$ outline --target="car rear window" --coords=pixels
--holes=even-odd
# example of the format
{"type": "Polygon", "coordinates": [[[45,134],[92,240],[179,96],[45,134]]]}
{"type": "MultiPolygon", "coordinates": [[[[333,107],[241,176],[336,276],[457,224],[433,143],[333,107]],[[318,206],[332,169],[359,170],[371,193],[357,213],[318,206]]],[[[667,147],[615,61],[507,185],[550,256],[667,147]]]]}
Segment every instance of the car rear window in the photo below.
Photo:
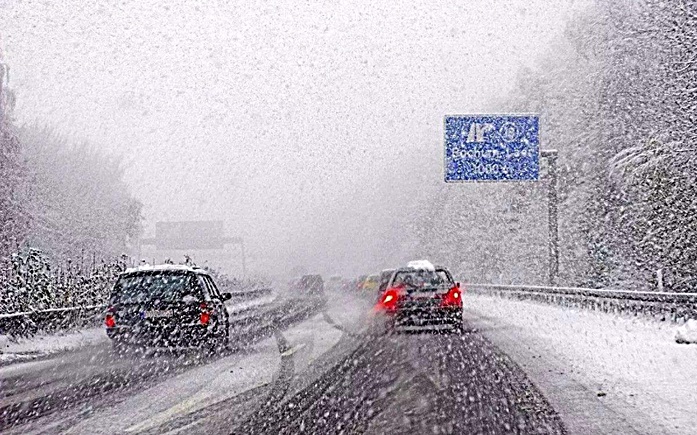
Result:
{"type": "Polygon", "coordinates": [[[436,272],[443,282],[444,283],[450,285],[454,285],[454,281],[450,275],[446,270],[442,269],[437,269],[436,272]]]}
{"type": "Polygon", "coordinates": [[[202,299],[202,292],[192,274],[172,273],[144,273],[123,276],[119,278],[113,290],[111,299],[112,303],[136,303],[156,300],[173,302],[181,300],[188,295],[197,299],[202,299]]]}
{"type": "Polygon", "coordinates": [[[414,287],[418,288],[425,287],[439,287],[451,285],[452,281],[447,272],[443,270],[420,270],[398,271],[395,275],[392,286],[399,286],[403,285],[409,287],[414,287]]]}

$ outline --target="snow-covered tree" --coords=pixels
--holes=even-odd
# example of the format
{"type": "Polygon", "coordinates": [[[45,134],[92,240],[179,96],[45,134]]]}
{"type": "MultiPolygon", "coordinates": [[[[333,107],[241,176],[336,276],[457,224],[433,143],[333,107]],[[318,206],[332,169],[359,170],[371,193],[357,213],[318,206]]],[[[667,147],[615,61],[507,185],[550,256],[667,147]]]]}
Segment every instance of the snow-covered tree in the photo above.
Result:
{"type": "Polygon", "coordinates": [[[20,146],[17,136],[17,131],[12,122],[12,113],[14,106],[14,95],[9,87],[9,66],[3,62],[2,51],[0,46],[0,257],[6,257],[16,250],[23,241],[27,230],[28,219],[19,194],[22,186],[25,181],[25,168],[22,163],[20,146]]]}
{"type": "MultiPolygon", "coordinates": [[[[491,112],[538,112],[541,117],[542,149],[559,149],[559,197],[560,275],[561,283],[596,286],[619,285],[634,288],[655,288],[656,269],[662,269],[671,282],[697,274],[697,252],[694,248],[697,232],[697,163],[697,0],[597,2],[596,6],[572,19],[561,37],[556,40],[536,66],[521,72],[512,95],[491,103],[491,112]]],[[[422,240],[425,244],[437,234],[448,234],[452,243],[445,243],[439,252],[449,253],[472,266],[474,277],[494,281],[520,280],[543,282],[542,268],[529,268],[529,263],[544,262],[546,236],[544,182],[510,187],[442,189],[434,203],[456,204],[451,210],[426,213],[421,225],[422,240]],[[513,240],[517,224],[527,237],[513,240]]]]}

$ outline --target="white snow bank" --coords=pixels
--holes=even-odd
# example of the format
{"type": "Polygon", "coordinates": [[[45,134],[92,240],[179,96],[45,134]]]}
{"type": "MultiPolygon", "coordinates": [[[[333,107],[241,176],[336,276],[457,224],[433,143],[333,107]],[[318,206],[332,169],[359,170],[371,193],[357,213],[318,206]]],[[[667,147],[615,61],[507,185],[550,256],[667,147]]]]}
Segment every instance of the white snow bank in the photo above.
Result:
{"type": "Polygon", "coordinates": [[[271,295],[263,297],[254,299],[248,301],[240,302],[232,302],[230,301],[226,302],[226,306],[231,314],[237,312],[252,308],[261,307],[272,304],[276,300],[277,296],[275,295],[271,295]]]}
{"type": "Polygon", "coordinates": [[[62,351],[74,349],[103,342],[108,339],[103,327],[98,327],[83,330],[49,334],[40,334],[30,338],[22,338],[14,340],[5,335],[0,335],[0,364],[19,361],[34,359],[38,357],[62,351]]]}
{"type": "Polygon", "coordinates": [[[693,319],[690,319],[683,325],[677,328],[675,335],[675,341],[678,343],[697,343],[697,320],[693,319]]]}
{"type": "Polygon", "coordinates": [[[602,405],[620,415],[635,428],[646,428],[638,433],[667,433],[693,435],[697,422],[695,395],[697,388],[697,346],[679,346],[673,340],[675,325],[591,311],[566,308],[530,302],[468,294],[462,299],[470,321],[506,353],[526,358],[539,364],[548,364],[551,370],[558,366],[564,374],[559,376],[584,386],[588,391],[602,391],[602,405]]]}

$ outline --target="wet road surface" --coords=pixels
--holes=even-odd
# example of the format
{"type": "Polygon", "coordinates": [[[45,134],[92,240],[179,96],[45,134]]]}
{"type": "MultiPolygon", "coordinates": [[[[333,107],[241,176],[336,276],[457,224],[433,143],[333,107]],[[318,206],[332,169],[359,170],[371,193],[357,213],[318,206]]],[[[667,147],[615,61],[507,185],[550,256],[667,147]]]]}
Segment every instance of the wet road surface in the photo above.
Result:
{"type": "Polygon", "coordinates": [[[477,332],[461,335],[420,333],[368,338],[315,381],[302,390],[278,403],[268,412],[256,416],[236,429],[233,433],[337,433],[428,433],[441,434],[456,433],[479,434],[565,434],[561,421],[542,396],[526,378],[518,366],[498,351],[477,332]]]}
{"type": "Polygon", "coordinates": [[[365,304],[352,313],[346,307],[357,302],[335,297],[331,307],[323,313],[289,322],[261,341],[210,358],[189,354],[156,355],[143,358],[116,358],[107,346],[90,347],[48,359],[4,367],[0,373],[1,431],[9,433],[75,433],[284,434],[307,433],[335,434],[369,433],[566,434],[558,415],[515,363],[465,323],[465,334],[417,333],[376,336],[366,335],[364,312],[365,304]]]}

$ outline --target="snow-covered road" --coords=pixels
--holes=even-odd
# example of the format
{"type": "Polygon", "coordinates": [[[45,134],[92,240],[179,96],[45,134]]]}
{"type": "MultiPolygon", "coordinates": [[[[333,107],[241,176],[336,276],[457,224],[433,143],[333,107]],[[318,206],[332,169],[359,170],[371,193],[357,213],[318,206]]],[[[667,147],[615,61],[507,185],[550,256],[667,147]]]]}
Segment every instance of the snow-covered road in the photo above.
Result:
{"type": "Polygon", "coordinates": [[[538,386],[560,414],[570,432],[577,434],[694,434],[697,427],[697,346],[675,344],[675,325],[602,313],[570,309],[523,301],[468,295],[465,300],[466,319],[518,363],[538,386]]]}
{"type": "MultiPolygon", "coordinates": [[[[200,357],[196,352],[146,355],[116,355],[102,336],[89,331],[84,333],[96,340],[78,340],[69,333],[66,338],[46,339],[51,343],[62,343],[61,352],[28,362],[17,362],[0,368],[0,404],[3,410],[3,431],[22,434],[57,433],[87,434],[102,433],[148,433],[177,432],[192,424],[202,425],[214,423],[213,433],[224,432],[237,424],[254,408],[245,409],[246,403],[256,407],[282,382],[289,387],[289,379],[278,379],[292,376],[302,371],[337,344],[344,333],[337,325],[352,328],[367,309],[359,304],[350,304],[339,298],[325,312],[317,312],[304,320],[283,322],[276,332],[240,348],[215,357],[200,357]],[[217,413],[217,409],[227,410],[236,406],[240,413],[217,413]],[[233,420],[218,418],[222,414],[226,418],[237,415],[233,420]],[[217,418],[204,418],[211,413],[217,418]]],[[[28,341],[24,346],[41,345],[44,340],[36,339],[28,341]]]]}
{"type": "Polygon", "coordinates": [[[402,334],[375,338],[364,333],[370,301],[335,292],[326,311],[291,322],[250,344],[211,358],[194,355],[150,355],[143,358],[115,356],[107,344],[99,341],[43,358],[0,367],[0,404],[16,414],[13,420],[4,415],[4,432],[20,434],[66,433],[77,434],[110,433],[130,434],[191,433],[290,433],[303,427],[311,431],[332,433],[349,428],[372,433],[421,431],[430,426],[451,430],[504,433],[522,421],[521,433],[563,433],[562,423],[571,434],[692,434],[697,422],[693,392],[697,390],[697,346],[675,344],[673,325],[533,303],[469,295],[465,300],[465,336],[446,334],[402,334]]]}
{"type": "Polygon", "coordinates": [[[30,360],[56,353],[78,349],[87,346],[94,346],[108,341],[103,327],[95,327],[74,331],[57,332],[49,333],[42,333],[30,338],[24,338],[12,339],[5,335],[0,335],[0,365],[4,365],[17,362],[30,360]]]}

